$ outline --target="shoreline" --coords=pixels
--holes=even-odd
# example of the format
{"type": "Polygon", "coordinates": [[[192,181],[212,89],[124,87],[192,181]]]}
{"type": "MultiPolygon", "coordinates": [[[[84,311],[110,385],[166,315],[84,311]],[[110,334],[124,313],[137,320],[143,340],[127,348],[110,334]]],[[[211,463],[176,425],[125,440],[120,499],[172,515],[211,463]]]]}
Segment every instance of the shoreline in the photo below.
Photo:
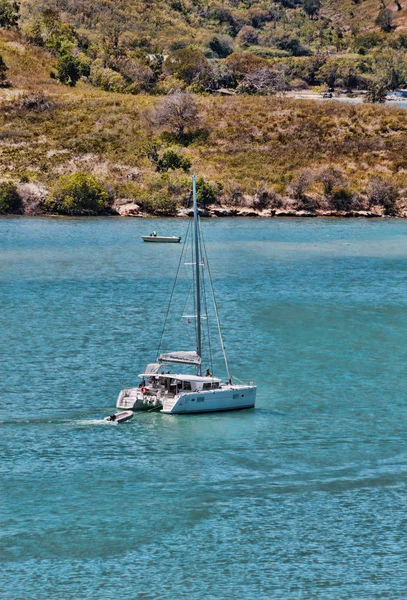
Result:
{"type": "MultiPolygon", "coordinates": [[[[407,212],[402,214],[387,215],[376,213],[369,211],[351,211],[347,212],[329,211],[318,211],[314,213],[303,211],[256,211],[245,209],[243,210],[223,211],[222,214],[215,214],[209,211],[201,210],[199,212],[201,218],[206,219],[230,218],[237,219],[245,218],[262,219],[341,219],[345,220],[356,219],[376,219],[384,220],[407,219],[407,212]],[[274,214],[265,214],[270,212],[274,214]]],[[[109,218],[132,219],[166,219],[183,220],[193,216],[184,212],[184,214],[157,214],[149,213],[129,214],[109,213],[97,215],[69,215],[53,213],[48,213],[0,214],[0,218],[30,218],[53,219],[72,219],[109,218]]]]}

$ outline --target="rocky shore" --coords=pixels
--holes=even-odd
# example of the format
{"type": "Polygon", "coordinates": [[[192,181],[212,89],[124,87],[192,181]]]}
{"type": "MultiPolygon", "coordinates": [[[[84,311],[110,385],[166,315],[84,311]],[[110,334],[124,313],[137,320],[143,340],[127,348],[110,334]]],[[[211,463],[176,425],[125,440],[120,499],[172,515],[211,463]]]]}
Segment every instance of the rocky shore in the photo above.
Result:
{"type": "MultiPolygon", "coordinates": [[[[220,206],[211,206],[207,208],[200,210],[200,216],[206,218],[239,217],[266,218],[292,217],[301,218],[326,218],[330,217],[343,218],[379,218],[390,217],[407,218],[407,210],[394,215],[384,215],[382,211],[361,210],[357,211],[353,210],[349,211],[317,210],[313,211],[272,209],[258,210],[251,208],[220,206]]],[[[128,203],[114,206],[115,214],[126,217],[142,218],[156,216],[171,216],[181,218],[193,217],[193,213],[192,209],[179,208],[175,215],[168,215],[145,213],[141,209],[136,203],[128,203]]]]}
{"type": "MultiPolygon", "coordinates": [[[[201,217],[208,218],[236,217],[269,218],[291,217],[300,218],[383,218],[388,217],[407,218],[407,206],[403,205],[393,214],[385,214],[383,207],[377,206],[370,210],[351,210],[345,211],[320,209],[310,210],[304,210],[289,208],[269,208],[261,210],[252,207],[230,206],[223,204],[215,204],[200,210],[201,217]]],[[[192,217],[192,208],[177,208],[174,214],[163,211],[146,212],[135,200],[127,198],[121,198],[116,200],[105,214],[109,216],[118,216],[132,218],[168,217],[179,218],[192,217]]],[[[24,183],[18,185],[18,192],[22,201],[22,209],[19,213],[30,216],[54,216],[50,212],[45,210],[44,203],[48,195],[47,187],[34,183],[24,183]]]]}

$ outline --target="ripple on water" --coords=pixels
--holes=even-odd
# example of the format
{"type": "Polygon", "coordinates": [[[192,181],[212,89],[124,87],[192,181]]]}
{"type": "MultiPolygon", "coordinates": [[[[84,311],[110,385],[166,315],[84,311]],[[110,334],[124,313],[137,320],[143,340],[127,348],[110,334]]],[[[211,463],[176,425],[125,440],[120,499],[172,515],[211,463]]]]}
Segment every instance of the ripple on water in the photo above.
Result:
{"type": "MultiPolygon", "coordinates": [[[[399,221],[214,220],[204,226],[232,370],[242,379],[254,377],[259,388],[256,411],[180,418],[156,414],[137,414],[129,423],[112,427],[102,419],[113,411],[118,390],[135,382],[135,376],[155,354],[161,332],[161,322],[180,248],[151,248],[138,239],[153,226],[149,221],[114,219],[43,220],[34,219],[0,219],[2,254],[0,333],[6,342],[0,354],[2,411],[2,514],[3,580],[8,600],[133,598],[139,600],[259,598],[346,600],[350,598],[404,600],[407,581],[405,567],[407,451],[405,410],[407,366],[405,299],[407,295],[407,222],[399,221]]],[[[182,236],[184,224],[175,220],[154,220],[154,228],[182,236]]]]}

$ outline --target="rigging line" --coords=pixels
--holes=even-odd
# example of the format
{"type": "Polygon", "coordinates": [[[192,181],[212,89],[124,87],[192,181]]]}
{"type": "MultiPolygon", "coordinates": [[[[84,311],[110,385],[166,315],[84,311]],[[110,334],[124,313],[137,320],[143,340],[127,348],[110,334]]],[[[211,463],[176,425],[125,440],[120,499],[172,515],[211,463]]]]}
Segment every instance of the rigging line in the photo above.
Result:
{"type": "MultiPolygon", "coordinates": [[[[204,276],[204,269],[203,265],[201,269],[202,271],[202,281],[203,303],[206,315],[207,315],[206,324],[206,330],[207,331],[203,330],[206,334],[208,346],[210,370],[213,377],[213,357],[211,343],[211,337],[210,333],[208,304],[207,293],[206,286],[207,288],[207,280],[204,276]]],[[[199,241],[202,248],[202,232],[200,228],[199,233],[199,241]]]]}
{"type": "Polygon", "coordinates": [[[182,259],[183,257],[189,230],[191,225],[189,221],[186,235],[184,241],[177,269],[176,274],[172,288],[170,298],[168,304],[160,339],[157,352],[157,356],[159,356],[162,343],[166,327],[168,317],[172,301],[173,296],[175,289],[179,273],[180,267],[182,263],[182,259]]]}
{"type": "Polygon", "coordinates": [[[208,273],[214,306],[220,341],[226,369],[229,381],[231,381],[231,377],[228,363],[227,359],[225,346],[222,333],[220,321],[216,299],[214,289],[212,277],[210,269],[206,247],[204,239],[201,232],[202,244],[204,250],[206,265],[208,273]]]}
{"type": "MultiPolygon", "coordinates": [[[[210,370],[213,377],[213,359],[211,343],[211,339],[209,323],[209,318],[207,318],[206,321],[206,330],[208,345],[209,356],[210,370]]],[[[205,312],[208,316],[209,315],[208,308],[207,295],[206,291],[205,280],[203,280],[203,290],[204,302],[205,312]]]]}

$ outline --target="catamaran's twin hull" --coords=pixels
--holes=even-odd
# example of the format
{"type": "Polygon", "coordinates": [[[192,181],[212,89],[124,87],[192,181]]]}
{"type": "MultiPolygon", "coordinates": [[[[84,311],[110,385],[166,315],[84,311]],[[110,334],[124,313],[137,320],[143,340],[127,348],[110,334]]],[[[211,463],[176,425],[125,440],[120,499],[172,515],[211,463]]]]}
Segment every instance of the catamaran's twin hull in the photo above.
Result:
{"type": "Polygon", "coordinates": [[[173,398],[167,398],[163,400],[163,406],[161,412],[168,414],[188,414],[210,412],[219,412],[248,409],[255,407],[256,390],[256,386],[232,386],[217,390],[187,393],[173,398]]]}
{"type": "Polygon", "coordinates": [[[159,409],[161,408],[162,404],[158,398],[154,395],[149,395],[145,394],[138,388],[132,388],[128,389],[124,389],[120,392],[115,406],[120,409],[136,411],[145,411],[159,409]]]}
{"type": "Polygon", "coordinates": [[[239,410],[254,408],[256,395],[256,386],[225,386],[224,388],[215,390],[190,392],[169,397],[164,395],[161,398],[153,395],[145,395],[141,393],[139,388],[135,388],[121,391],[116,404],[117,408],[136,411],[160,409],[164,414],[194,414],[208,412],[219,412],[239,410]]]}

